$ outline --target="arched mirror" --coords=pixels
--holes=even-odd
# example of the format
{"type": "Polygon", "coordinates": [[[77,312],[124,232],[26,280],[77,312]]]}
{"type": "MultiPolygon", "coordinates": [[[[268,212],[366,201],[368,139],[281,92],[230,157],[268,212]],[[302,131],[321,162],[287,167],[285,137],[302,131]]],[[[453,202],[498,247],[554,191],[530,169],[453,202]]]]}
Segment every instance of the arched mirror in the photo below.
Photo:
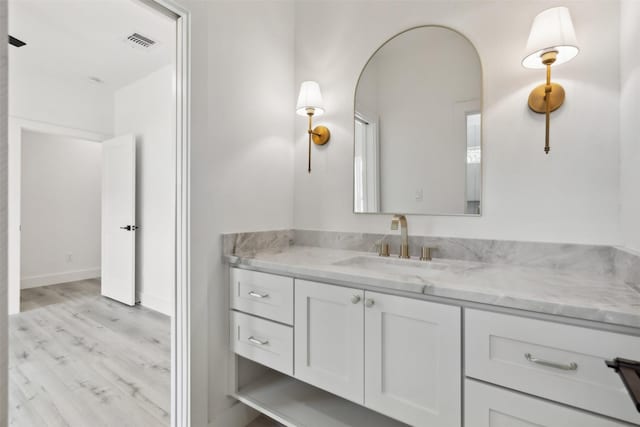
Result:
{"type": "Polygon", "coordinates": [[[365,65],[358,82],[355,95],[354,130],[354,213],[388,213],[448,215],[480,215],[482,195],[482,145],[481,140],[482,108],[482,72],[480,58],[475,48],[467,38],[458,32],[441,26],[422,26],[402,32],[388,41],[377,50],[365,65]]]}

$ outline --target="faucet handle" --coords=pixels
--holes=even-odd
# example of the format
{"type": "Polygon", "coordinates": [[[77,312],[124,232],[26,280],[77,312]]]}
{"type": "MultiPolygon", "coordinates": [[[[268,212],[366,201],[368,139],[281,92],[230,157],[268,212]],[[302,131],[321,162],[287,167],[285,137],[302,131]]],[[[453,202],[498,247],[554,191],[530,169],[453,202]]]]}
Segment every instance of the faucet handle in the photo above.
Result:
{"type": "Polygon", "coordinates": [[[410,259],[409,247],[408,243],[401,243],[400,250],[399,258],[408,259],[410,259]]]}
{"type": "Polygon", "coordinates": [[[432,259],[432,251],[437,248],[434,248],[426,246],[423,246],[421,250],[421,255],[420,260],[423,261],[431,261],[432,259]]]}
{"type": "Polygon", "coordinates": [[[387,257],[390,255],[389,248],[389,244],[384,242],[381,242],[379,246],[379,248],[378,255],[381,256],[387,257]]]}

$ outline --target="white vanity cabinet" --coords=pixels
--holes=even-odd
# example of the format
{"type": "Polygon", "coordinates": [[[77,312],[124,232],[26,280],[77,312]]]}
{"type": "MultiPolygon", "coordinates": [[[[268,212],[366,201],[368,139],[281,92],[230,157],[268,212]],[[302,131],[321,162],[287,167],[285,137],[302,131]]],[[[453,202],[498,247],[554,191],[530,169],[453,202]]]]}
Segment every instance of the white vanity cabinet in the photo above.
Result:
{"type": "Polygon", "coordinates": [[[231,308],[248,313],[290,325],[293,323],[293,290],[294,282],[293,278],[241,269],[233,268],[230,273],[231,285],[231,308]]]}
{"type": "Polygon", "coordinates": [[[363,345],[364,327],[363,305],[364,291],[302,280],[295,280],[295,326],[294,330],[295,342],[295,377],[299,379],[357,403],[363,404],[364,381],[364,349],[363,345]]]}
{"type": "Polygon", "coordinates": [[[611,332],[511,314],[445,304],[365,290],[233,268],[231,272],[231,347],[235,355],[230,383],[231,395],[276,419],[288,427],[434,427],[463,427],[482,427],[605,427],[640,426],[640,419],[618,375],[605,365],[605,361],[617,357],[637,360],[640,356],[640,336],[611,332]]]}
{"type": "Polygon", "coordinates": [[[401,297],[300,280],[295,282],[295,377],[413,426],[459,427],[461,423],[461,367],[460,308],[401,297]]]}
{"type": "Polygon", "coordinates": [[[452,427],[461,425],[461,309],[458,307],[372,292],[365,292],[365,336],[364,340],[365,354],[365,406],[414,426],[427,426],[452,427]]]}
{"type": "Polygon", "coordinates": [[[472,380],[465,380],[465,427],[630,427],[629,424],[623,423],[530,396],[472,380]]]}
{"type": "Polygon", "coordinates": [[[465,313],[466,376],[470,377],[612,417],[640,425],[640,414],[636,411],[620,378],[604,362],[619,357],[636,360],[640,355],[640,337],[503,314],[467,309],[465,313]]]}
{"type": "Polygon", "coordinates": [[[293,329],[291,325],[293,321],[293,278],[233,268],[230,272],[231,287],[230,298],[231,315],[230,324],[230,344],[234,353],[289,375],[293,375],[293,329]]]}

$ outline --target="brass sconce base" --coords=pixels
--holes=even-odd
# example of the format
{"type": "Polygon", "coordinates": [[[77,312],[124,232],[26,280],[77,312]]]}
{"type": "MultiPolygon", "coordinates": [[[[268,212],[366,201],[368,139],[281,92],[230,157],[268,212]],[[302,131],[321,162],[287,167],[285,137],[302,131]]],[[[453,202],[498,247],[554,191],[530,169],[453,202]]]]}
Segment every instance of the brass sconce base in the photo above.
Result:
{"type": "Polygon", "coordinates": [[[313,142],[317,145],[324,145],[329,141],[330,137],[330,132],[328,128],[324,126],[318,126],[313,129],[312,134],[311,133],[313,142]]]}
{"type": "MultiPolygon", "coordinates": [[[[541,84],[532,90],[529,96],[528,101],[529,108],[536,113],[545,114],[546,112],[546,96],[545,92],[546,84],[541,84]]],[[[563,103],[565,99],[565,92],[563,87],[556,83],[551,83],[552,89],[550,95],[550,112],[557,110],[563,103]]]]}

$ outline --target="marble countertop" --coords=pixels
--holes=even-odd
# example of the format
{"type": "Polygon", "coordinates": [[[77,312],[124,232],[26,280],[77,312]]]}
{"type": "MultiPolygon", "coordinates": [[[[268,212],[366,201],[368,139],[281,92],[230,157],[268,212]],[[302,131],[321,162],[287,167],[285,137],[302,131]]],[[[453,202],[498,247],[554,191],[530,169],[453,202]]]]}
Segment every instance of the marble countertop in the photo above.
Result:
{"type": "Polygon", "coordinates": [[[267,250],[246,255],[226,255],[226,260],[229,264],[272,273],[355,286],[364,285],[374,289],[415,293],[477,303],[631,327],[640,328],[640,291],[611,274],[600,274],[571,270],[486,263],[435,258],[431,264],[416,261],[399,260],[395,257],[381,258],[369,252],[298,246],[291,246],[281,250],[267,250]]]}

